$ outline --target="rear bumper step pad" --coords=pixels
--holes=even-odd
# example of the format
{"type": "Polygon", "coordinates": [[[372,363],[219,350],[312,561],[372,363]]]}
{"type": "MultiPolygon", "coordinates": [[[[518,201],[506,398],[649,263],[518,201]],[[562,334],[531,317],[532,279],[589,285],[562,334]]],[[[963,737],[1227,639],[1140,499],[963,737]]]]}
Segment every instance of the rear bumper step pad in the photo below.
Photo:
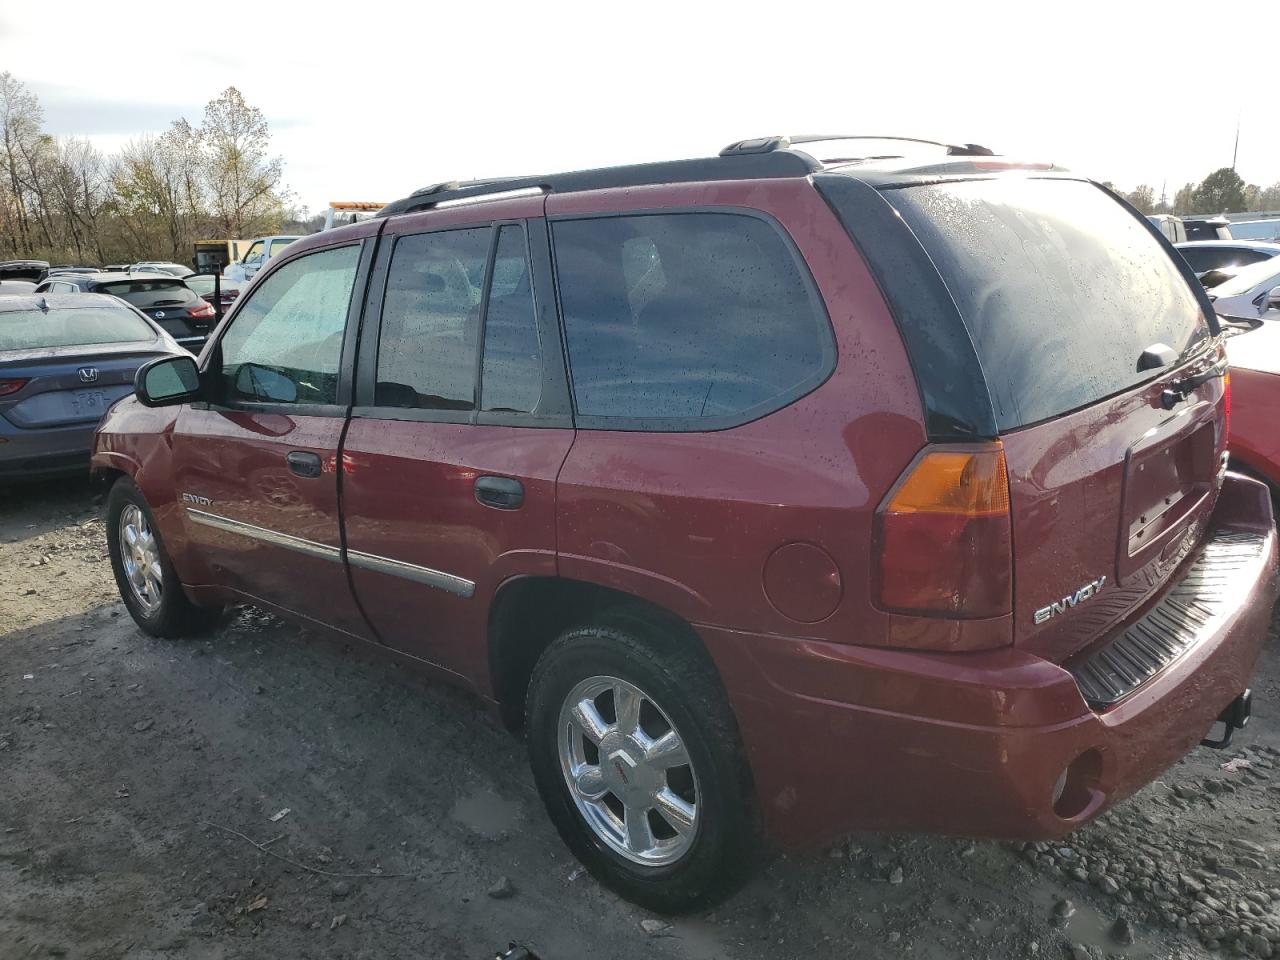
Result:
{"type": "Polygon", "coordinates": [[[1147,612],[1101,647],[1069,667],[1085,700],[1093,709],[1106,709],[1123,700],[1192,649],[1202,638],[1212,635],[1213,620],[1239,602],[1243,571],[1260,560],[1269,546],[1266,535],[1237,529],[1222,529],[1211,535],[1182,577],[1147,612]]]}

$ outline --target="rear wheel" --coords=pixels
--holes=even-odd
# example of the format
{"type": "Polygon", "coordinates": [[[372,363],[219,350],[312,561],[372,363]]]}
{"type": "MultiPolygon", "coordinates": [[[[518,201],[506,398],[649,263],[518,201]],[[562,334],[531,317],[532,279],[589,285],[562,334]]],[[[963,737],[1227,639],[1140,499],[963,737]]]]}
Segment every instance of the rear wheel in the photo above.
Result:
{"type": "Polygon", "coordinates": [[[142,493],[129,477],[121,477],[112,487],[107,500],[107,535],[111,564],[121,597],[137,625],[152,636],[177,637],[197,632],[212,625],[221,616],[221,608],[198,607],[187,598],[166,552],[151,511],[142,493]]]}
{"type": "Polygon", "coordinates": [[[646,631],[600,625],[568,631],[550,646],[535,666],[528,703],[529,752],[537,785],[550,815],[567,845],[598,879],[628,899],[662,912],[677,912],[705,906],[729,894],[746,878],[759,853],[752,788],[731,712],[714,672],[699,658],[645,636],[646,631]]]}

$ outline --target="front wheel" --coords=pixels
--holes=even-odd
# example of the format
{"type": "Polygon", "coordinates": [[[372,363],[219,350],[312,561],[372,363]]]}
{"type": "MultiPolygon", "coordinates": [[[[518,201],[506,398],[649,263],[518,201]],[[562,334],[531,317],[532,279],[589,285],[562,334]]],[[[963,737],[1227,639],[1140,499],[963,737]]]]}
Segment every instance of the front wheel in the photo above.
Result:
{"type": "Polygon", "coordinates": [[[716,675],[700,658],[628,630],[600,625],[569,631],[550,646],[535,667],[528,703],[529,754],[539,791],[564,841],[596,878],[628,899],[664,913],[692,910],[722,899],[744,880],[760,854],[752,789],[733,718],[716,675]]]}
{"type": "Polygon", "coordinates": [[[149,506],[141,491],[131,479],[122,476],[111,488],[107,503],[107,533],[109,553],[113,571],[121,597],[135,622],[143,631],[153,636],[178,637],[197,632],[213,624],[221,614],[221,608],[196,607],[186,595],[165,549],[149,506]]]}

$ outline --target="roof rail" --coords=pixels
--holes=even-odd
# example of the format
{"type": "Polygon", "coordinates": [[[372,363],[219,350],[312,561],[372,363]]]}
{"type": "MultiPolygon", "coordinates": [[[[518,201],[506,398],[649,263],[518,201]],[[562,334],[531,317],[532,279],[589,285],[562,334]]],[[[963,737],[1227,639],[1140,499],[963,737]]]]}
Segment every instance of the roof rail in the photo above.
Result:
{"type": "Polygon", "coordinates": [[[993,156],[995,151],[978,144],[953,144],[909,137],[835,134],[825,135],[775,136],[743,140],[730,144],[720,152],[720,157],[763,154],[786,150],[795,145],[838,140],[864,140],[901,142],[944,147],[948,156],[993,156]]]}
{"type": "Polygon", "coordinates": [[[531,189],[540,189],[546,192],[567,192],[673,183],[804,177],[821,170],[822,164],[804,154],[785,151],[759,152],[595,169],[548,175],[466,181],[450,181],[432,184],[384,207],[377,216],[389,216],[428,209],[446,202],[531,189]]]}

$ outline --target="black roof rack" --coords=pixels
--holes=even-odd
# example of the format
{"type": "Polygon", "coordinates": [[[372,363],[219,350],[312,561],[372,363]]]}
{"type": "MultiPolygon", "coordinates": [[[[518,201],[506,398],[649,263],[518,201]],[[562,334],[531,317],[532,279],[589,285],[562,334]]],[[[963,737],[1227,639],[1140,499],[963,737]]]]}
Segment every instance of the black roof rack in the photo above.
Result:
{"type": "Polygon", "coordinates": [[[720,153],[720,157],[766,154],[787,150],[794,145],[841,140],[863,140],[887,142],[898,142],[943,147],[948,156],[991,156],[995,153],[989,148],[976,144],[951,144],[937,141],[897,136],[849,135],[821,135],[775,136],[738,141],[724,148],[720,153]]]}
{"type": "Polygon", "coordinates": [[[445,202],[538,188],[547,192],[566,192],[684,182],[703,182],[727,180],[803,177],[821,170],[822,165],[806,155],[794,152],[778,151],[640,164],[545,175],[468,181],[450,181],[430,185],[384,207],[377,216],[388,216],[427,209],[445,202]]]}
{"type": "Polygon", "coordinates": [[[377,216],[389,216],[428,209],[444,203],[519,191],[567,192],[671,183],[802,177],[824,170],[823,163],[806,152],[789,148],[803,144],[837,140],[893,141],[941,147],[948,156],[993,156],[993,151],[978,144],[952,144],[906,137],[855,135],[803,135],[766,137],[739,141],[727,147],[716,157],[648,163],[545,175],[465,181],[447,181],[430,185],[384,207],[377,216]]]}

